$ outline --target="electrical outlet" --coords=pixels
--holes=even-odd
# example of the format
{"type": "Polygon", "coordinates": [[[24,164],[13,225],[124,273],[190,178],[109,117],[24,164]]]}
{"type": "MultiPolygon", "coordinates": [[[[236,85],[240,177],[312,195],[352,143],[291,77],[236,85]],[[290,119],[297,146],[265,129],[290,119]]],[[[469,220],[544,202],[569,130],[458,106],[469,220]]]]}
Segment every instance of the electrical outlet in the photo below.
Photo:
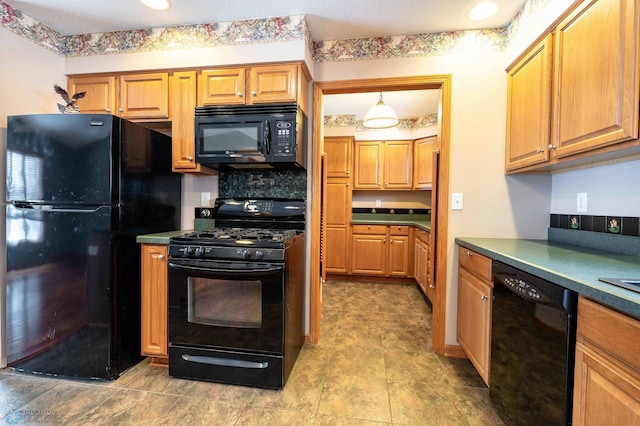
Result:
{"type": "Polygon", "coordinates": [[[587,212],[587,193],[577,193],[577,207],[576,211],[579,212],[587,212]]]}
{"type": "Polygon", "coordinates": [[[375,203],[375,207],[381,207],[381,200],[377,199],[376,199],[375,203]]]}
{"type": "Polygon", "coordinates": [[[199,204],[203,207],[208,207],[210,204],[211,197],[211,193],[209,192],[201,192],[201,204],[199,204]]]}
{"type": "Polygon", "coordinates": [[[463,194],[461,193],[452,193],[451,196],[451,210],[462,210],[463,208],[463,194]]]}

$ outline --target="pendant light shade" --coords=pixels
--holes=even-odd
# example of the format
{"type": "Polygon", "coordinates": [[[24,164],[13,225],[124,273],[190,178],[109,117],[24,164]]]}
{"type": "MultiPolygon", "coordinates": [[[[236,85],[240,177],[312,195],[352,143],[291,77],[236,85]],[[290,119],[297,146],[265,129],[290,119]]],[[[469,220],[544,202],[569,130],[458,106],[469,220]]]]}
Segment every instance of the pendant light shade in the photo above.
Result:
{"type": "Polygon", "coordinates": [[[170,8],[171,6],[170,0],[141,0],[143,4],[153,9],[160,10],[166,10],[170,8]]]}
{"type": "Polygon", "coordinates": [[[383,102],[382,93],[380,93],[378,103],[368,111],[362,123],[364,127],[378,129],[390,128],[398,125],[399,121],[394,111],[383,102]]]}

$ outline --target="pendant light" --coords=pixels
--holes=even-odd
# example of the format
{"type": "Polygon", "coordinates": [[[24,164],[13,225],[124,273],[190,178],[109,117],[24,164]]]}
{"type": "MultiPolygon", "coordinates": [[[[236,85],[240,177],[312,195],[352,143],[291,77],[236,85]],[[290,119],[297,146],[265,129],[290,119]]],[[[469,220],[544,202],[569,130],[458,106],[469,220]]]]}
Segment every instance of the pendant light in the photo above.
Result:
{"type": "Polygon", "coordinates": [[[141,0],[143,4],[153,9],[160,10],[166,10],[170,8],[171,6],[170,0],[141,0]]]}
{"type": "Polygon", "coordinates": [[[393,127],[399,124],[397,116],[393,110],[383,102],[382,94],[380,91],[379,100],[376,105],[371,108],[367,113],[362,123],[364,127],[368,128],[381,129],[393,127]]]}

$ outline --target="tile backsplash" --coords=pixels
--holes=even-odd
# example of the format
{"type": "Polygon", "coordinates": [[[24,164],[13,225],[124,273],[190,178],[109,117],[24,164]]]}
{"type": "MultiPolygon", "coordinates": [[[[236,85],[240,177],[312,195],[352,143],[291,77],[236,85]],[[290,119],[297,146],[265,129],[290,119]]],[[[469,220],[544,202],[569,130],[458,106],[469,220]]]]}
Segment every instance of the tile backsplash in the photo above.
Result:
{"type": "Polygon", "coordinates": [[[244,197],[256,197],[302,199],[306,199],[307,185],[307,179],[306,170],[271,170],[273,169],[249,170],[246,169],[242,170],[219,170],[219,197],[223,198],[244,197]]]}
{"type": "Polygon", "coordinates": [[[602,215],[553,214],[552,214],[550,216],[550,228],[577,230],[631,236],[637,237],[640,236],[640,218],[617,215],[606,216],[602,215]]]}

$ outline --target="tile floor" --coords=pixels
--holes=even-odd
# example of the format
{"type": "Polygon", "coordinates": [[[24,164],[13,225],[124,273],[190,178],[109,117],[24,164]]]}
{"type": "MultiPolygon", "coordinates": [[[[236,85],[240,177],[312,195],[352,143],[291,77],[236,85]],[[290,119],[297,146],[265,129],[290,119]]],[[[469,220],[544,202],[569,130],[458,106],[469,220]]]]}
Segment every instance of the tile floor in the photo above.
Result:
{"type": "Polygon", "coordinates": [[[489,402],[488,390],[467,360],[445,358],[434,354],[431,345],[431,309],[415,285],[360,282],[330,281],[325,284],[321,343],[304,346],[284,390],[276,391],[169,378],[166,368],[150,366],[145,360],[113,382],[99,383],[36,377],[4,369],[0,374],[0,423],[21,425],[32,424],[97,425],[473,425],[501,425],[489,402]]]}

